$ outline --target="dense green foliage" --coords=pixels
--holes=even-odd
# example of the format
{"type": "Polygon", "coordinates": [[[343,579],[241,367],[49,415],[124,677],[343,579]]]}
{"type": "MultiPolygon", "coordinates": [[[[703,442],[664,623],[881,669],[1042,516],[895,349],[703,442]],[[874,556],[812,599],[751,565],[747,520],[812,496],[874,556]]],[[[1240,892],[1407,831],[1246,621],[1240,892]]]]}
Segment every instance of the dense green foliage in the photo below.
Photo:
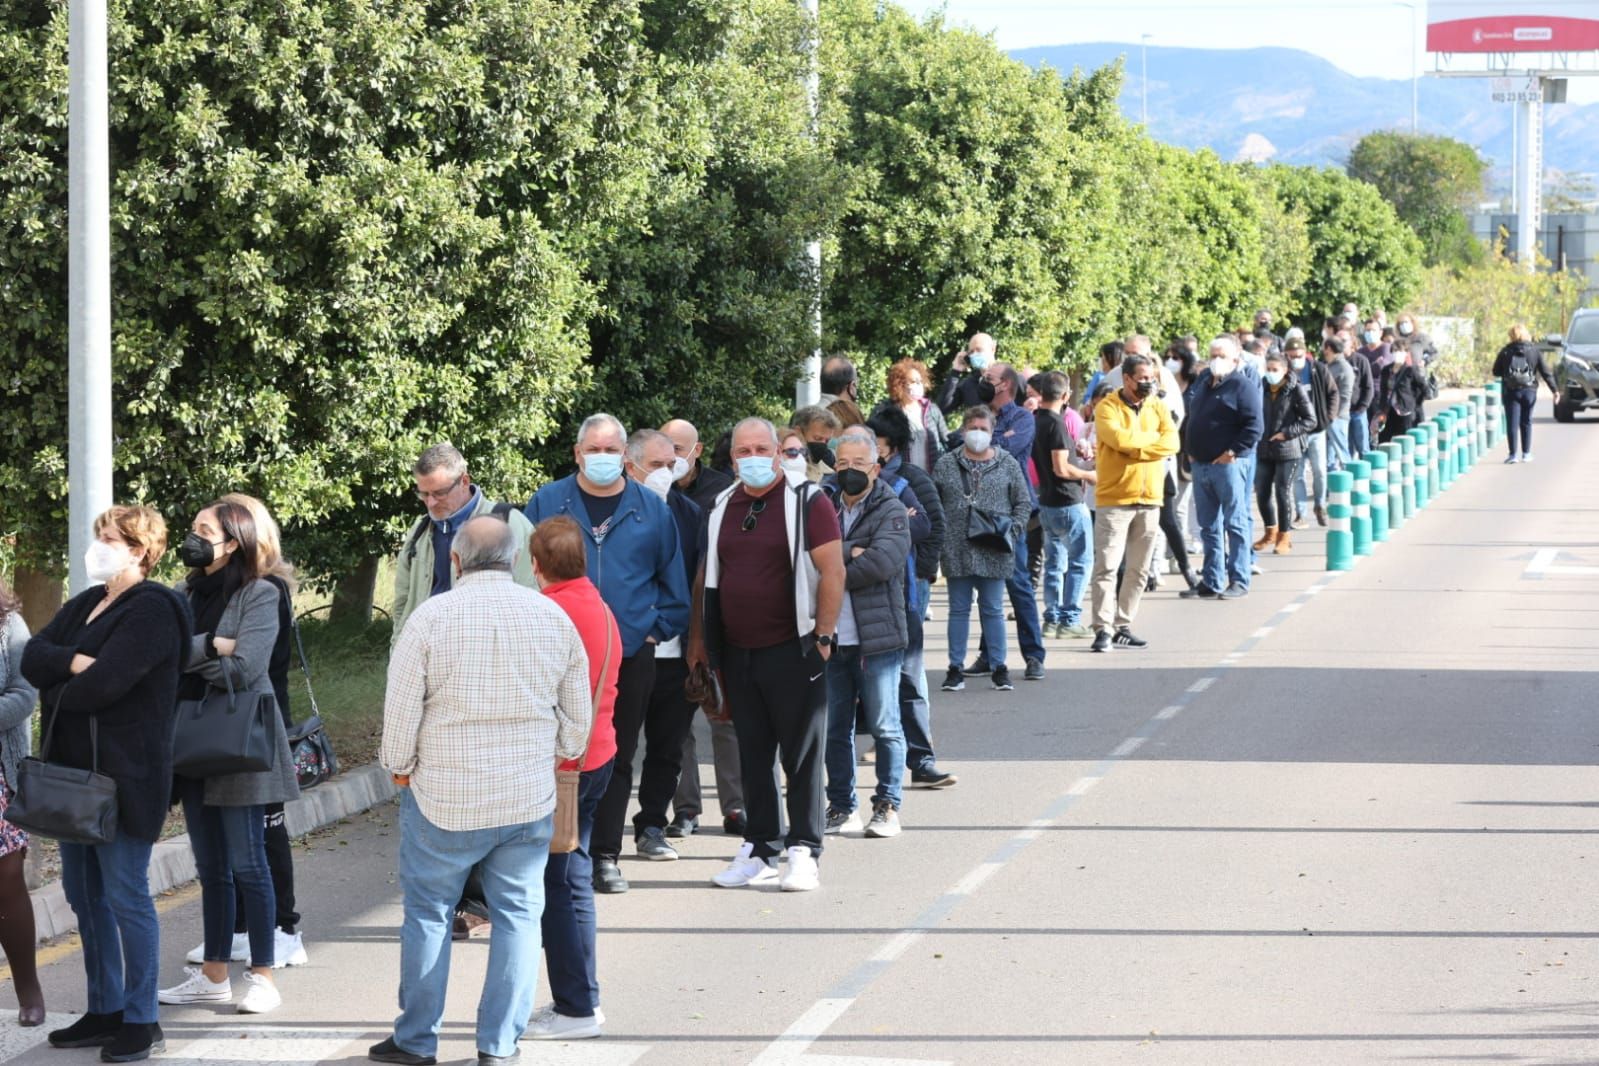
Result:
{"type": "MultiPolygon", "coordinates": [[[[313,576],[335,576],[392,547],[415,506],[404,471],[426,442],[453,439],[494,496],[517,499],[564,466],[571,430],[585,412],[608,408],[633,427],[685,415],[710,436],[742,413],[786,413],[795,369],[811,345],[808,316],[815,285],[803,244],[824,237],[824,344],[862,358],[868,401],[887,361],[909,354],[941,364],[971,330],[987,329],[1017,363],[1082,368],[1101,339],[1137,329],[1158,337],[1232,328],[1259,305],[1316,316],[1346,300],[1398,308],[1417,286],[1419,244],[1372,188],[1333,172],[1238,166],[1150,141],[1116,109],[1122,71],[1032,72],[983,37],[870,0],[826,0],[821,17],[822,119],[813,137],[803,82],[808,28],[790,0],[110,0],[117,495],[156,503],[177,523],[224,489],[255,490],[283,519],[293,552],[313,576]]],[[[19,563],[58,569],[65,540],[66,0],[0,0],[0,472],[0,535],[16,535],[19,563]]]]}
{"type": "Polygon", "coordinates": [[[1354,147],[1347,162],[1349,175],[1374,186],[1421,240],[1427,264],[1467,265],[1482,260],[1483,248],[1471,233],[1466,213],[1480,199],[1488,164],[1472,146],[1448,137],[1383,131],[1366,135],[1354,147]]]}

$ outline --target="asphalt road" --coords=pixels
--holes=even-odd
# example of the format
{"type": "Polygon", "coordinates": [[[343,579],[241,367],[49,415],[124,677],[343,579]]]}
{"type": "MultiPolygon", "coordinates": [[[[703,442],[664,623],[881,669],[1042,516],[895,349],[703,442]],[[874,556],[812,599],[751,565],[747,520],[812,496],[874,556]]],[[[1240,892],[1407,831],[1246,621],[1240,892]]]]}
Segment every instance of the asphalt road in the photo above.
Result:
{"type": "MultiPolygon", "coordinates": [[[[1592,903],[1599,866],[1599,696],[1593,664],[1599,649],[1599,424],[1555,425],[1542,409],[1534,465],[1482,463],[1349,574],[1325,575],[1320,531],[1307,530],[1241,602],[1180,602],[1171,588],[1147,598],[1138,625],[1150,649],[1091,656],[1082,642],[1053,642],[1045,681],[934,696],[937,747],[958,788],[907,794],[899,839],[829,839],[817,893],[714,889],[707,881],[736,844],[716,831],[684,841],[678,863],[624,862],[633,892],[601,899],[600,966],[608,1035],[582,1044],[524,1044],[524,1062],[600,1066],[692,1064],[1215,1063],[1599,1063],[1599,932],[1592,903]]],[[[309,841],[297,855],[310,966],[282,973],[283,1008],[256,1021],[211,1008],[167,1008],[168,1063],[358,1062],[394,1017],[400,911],[394,874],[395,810],[387,806],[309,841]]],[[[473,1061],[472,1022],[487,944],[457,945],[442,1061],[473,1061]]],[[[164,976],[175,981],[200,928],[194,889],[162,901],[164,976]]],[[[46,980],[53,1009],[82,1010],[81,959],[69,943],[49,950],[46,980]]],[[[95,1055],[29,1046],[37,1035],[0,1025],[0,1062],[89,1063],[95,1055]]]]}

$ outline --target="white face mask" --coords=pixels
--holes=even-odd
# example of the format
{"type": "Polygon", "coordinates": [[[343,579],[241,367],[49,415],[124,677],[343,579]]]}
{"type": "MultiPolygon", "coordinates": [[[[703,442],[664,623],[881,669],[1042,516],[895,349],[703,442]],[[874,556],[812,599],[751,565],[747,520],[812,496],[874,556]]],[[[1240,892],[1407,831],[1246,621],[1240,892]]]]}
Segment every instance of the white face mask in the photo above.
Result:
{"type": "Polygon", "coordinates": [[[992,435],[990,431],[984,430],[967,430],[964,435],[966,449],[974,454],[980,454],[988,450],[992,442],[992,435]]]}
{"type": "Polygon", "coordinates": [[[1304,369],[1306,361],[1303,357],[1297,357],[1290,360],[1290,364],[1293,370],[1299,371],[1304,369]]]}
{"type": "Polygon", "coordinates": [[[807,471],[807,465],[804,457],[789,458],[785,457],[780,462],[780,466],[783,471],[790,474],[796,474],[804,478],[807,471]]]}
{"type": "Polygon", "coordinates": [[[672,480],[678,481],[687,476],[691,468],[689,462],[685,458],[679,457],[675,457],[671,468],[672,480]]]}
{"type": "Polygon", "coordinates": [[[1165,362],[1166,369],[1174,376],[1178,375],[1181,372],[1183,364],[1181,360],[1171,359],[1165,362]]]}
{"type": "Polygon", "coordinates": [[[122,573],[133,564],[130,549],[124,544],[110,544],[96,539],[88,548],[84,558],[86,574],[91,581],[103,583],[122,573]]]}
{"type": "Polygon", "coordinates": [[[1212,379],[1218,381],[1223,380],[1233,372],[1234,367],[1231,359],[1223,357],[1224,358],[1212,358],[1209,363],[1209,368],[1212,379]]]}
{"type": "Polygon", "coordinates": [[[923,399],[925,395],[925,385],[919,381],[913,381],[907,385],[907,394],[912,401],[919,401],[923,399]]]}
{"type": "Polygon", "coordinates": [[[675,480],[672,467],[662,467],[652,471],[645,477],[643,484],[664,500],[667,496],[675,480]]]}
{"type": "Polygon", "coordinates": [[[1410,335],[1413,331],[1413,326],[1408,322],[1402,322],[1397,326],[1399,334],[1406,336],[1410,335]]]}

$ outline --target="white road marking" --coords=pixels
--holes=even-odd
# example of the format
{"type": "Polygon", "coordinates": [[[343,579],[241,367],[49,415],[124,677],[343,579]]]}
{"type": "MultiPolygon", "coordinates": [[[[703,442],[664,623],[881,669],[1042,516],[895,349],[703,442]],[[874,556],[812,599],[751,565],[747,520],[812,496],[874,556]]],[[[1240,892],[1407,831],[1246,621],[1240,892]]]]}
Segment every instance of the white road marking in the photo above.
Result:
{"type": "Polygon", "coordinates": [[[1274,626],[1265,626],[1257,629],[1252,635],[1252,639],[1263,639],[1271,634],[1275,628],[1274,626]]]}
{"type": "Polygon", "coordinates": [[[1540,577],[1545,575],[1562,576],[1599,576],[1599,567],[1556,565],[1556,561],[1561,554],[1558,549],[1544,548],[1534,553],[1525,570],[1525,576],[1540,577]]]}
{"type": "Polygon", "coordinates": [[[1086,776],[1074,782],[1067,791],[1067,795],[1074,796],[1084,795],[1103,779],[1098,776],[1086,776]]]}
{"type": "Polygon", "coordinates": [[[980,864],[972,869],[947,891],[945,895],[954,895],[961,896],[970,895],[985,882],[1002,868],[1003,863],[990,861],[980,864]]]}
{"type": "Polygon", "coordinates": [[[880,962],[891,962],[896,959],[916,941],[924,935],[924,930],[915,929],[903,931],[888,940],[870,957],[871,961],[880,962]]]}
{"type": "Polygon", "coordinates": [[[1217,678],[1213,676],[1198,679],[1194,683],[1190,685],[1186,691],[1191,694],[1199,694],[1204,692],[1216,682],[1217,678]]]}
{"type": "Polygon", "coordinates": [[[1298,602],[1291,602],[1280,608],[1280,613],[1292,613],[1296,612],[1302,608],[1303,604],[1298,602]]]}
{"type": "Polygon", "coordinates": [[[1163,721],[1170,720],[1183,710],[1182,706],[1173,704],[1165,707],[1155,714],[1155,719],[1163,721]]]}
{"type": "Polygon", "coordinates": [[[1111,758],[1125,758],[1133,753],[1145,743],[1146,738],[1134,736],[1124,740],[1111,754],[1111,758]]]}
{"type": "Polygon", "coordinates": [[[788,1066],[801,1056],[855,1001],[855,997],[820,999],[807,1010],[752,1062],[751,1066],[788,1066]]]}

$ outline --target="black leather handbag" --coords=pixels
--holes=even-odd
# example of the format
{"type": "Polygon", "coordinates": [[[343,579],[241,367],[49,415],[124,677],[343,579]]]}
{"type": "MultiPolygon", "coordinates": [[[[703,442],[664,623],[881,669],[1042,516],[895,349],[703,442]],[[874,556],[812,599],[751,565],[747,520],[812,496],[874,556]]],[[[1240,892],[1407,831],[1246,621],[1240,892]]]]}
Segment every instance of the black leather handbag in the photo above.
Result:
{"type": "Polygon", "coordinates": [[[182,701],[178,704],[174,748],[173,768],[175,773],[198,779],[240,773],[268,771],[275,767],[276,753],[274,719],[279,713],[274,695],[267,693],[249,692],[241,694],[234,691],[230,680],[224,672],[226,691],[218,691],[209,686],[203,699],[182,701]]]}
{"type": "Polygon", "coordinates": [[[1012,521],[1009,514],[999,514],[981,509],[977,506],[966,468],[957,461],[968,510],[966,537],[971,545],[981,549],[998,552],[1010,552],[1014,550],[1011,538],[1012,521]]]}
{"type": "Polygon", "coordinates": [[[92,751],[92,768],[88,770],[48,762],[50,744],[59,711],[59,695],[56,710],[44,735],[39,756],[20,759],[13,795],[5,812],[5,820],[27,832],[69,843],[88,845],[106,844],[115,839],[118,825],[116,786],[112,778],[98,772],[98,732],[96,719],[90,715],[89,725],[92,751]]]}
{"type": "Polygon", "coordinates": [[[319,712],[312,687],[308,661],[304,648],[298,621],[291,616],[291,627],[301,670],[304,677],[311,714],[307,719],[290,727],[287,737],[299,787],[303,791],[319,785],[337,774],[339,769],[338,759],[319,712]]]}

